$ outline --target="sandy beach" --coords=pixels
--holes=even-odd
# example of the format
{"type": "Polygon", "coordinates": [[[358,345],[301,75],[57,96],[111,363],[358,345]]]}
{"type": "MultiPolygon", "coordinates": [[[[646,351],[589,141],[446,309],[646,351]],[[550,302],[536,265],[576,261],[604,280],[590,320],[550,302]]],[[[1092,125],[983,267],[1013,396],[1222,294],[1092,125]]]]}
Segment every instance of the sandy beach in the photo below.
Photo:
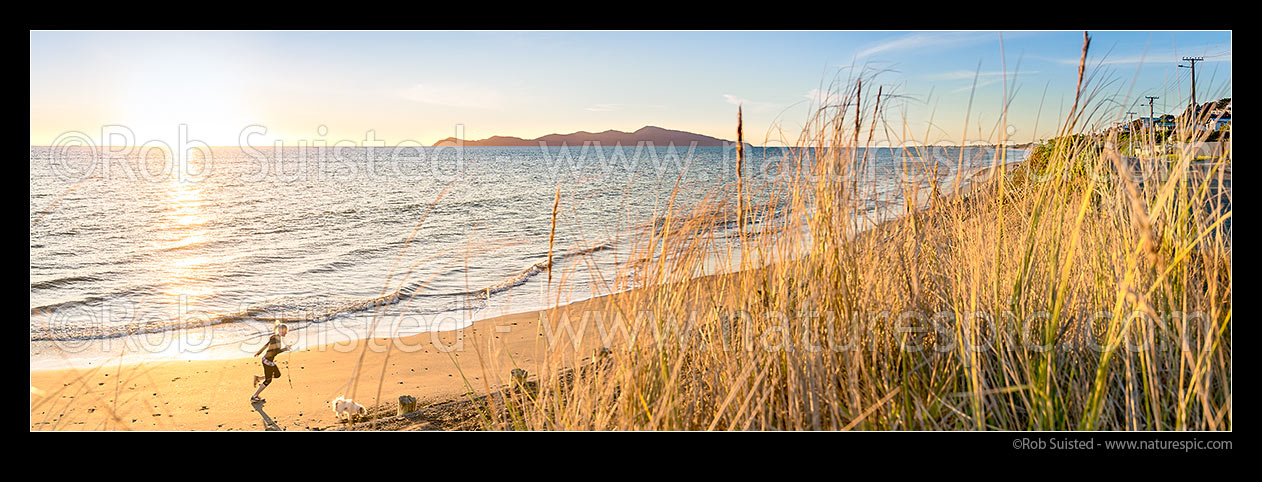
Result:
{"type": "Polygon", "coordinates": [[[545,327],[540,321],[561,319],[563,315],[580,316],[582,311],[604,309],[620,294],[581,301],[547,310],[515,314],[479,321],[464,329],[421,334],[393,339],[376,338],[323,346],[279,355],[276,361],[287,375],[275,380],[264,392],[265,404],[250,404],[252,376],[262,372],[259,358],[183,361],[107,365],[89,369],[31,370],[30,430],[302,430],[334,428],[338,423],[329,402],[342,395],[368,406],[394,407],[399,396],[412,395],[423,405],[466,398],[465,393],[485,394],[507,384],[512,368],[522,368],[534,375],[551,363],[566,365],[585,358],[600,341],[597,330],[587,330],[579,343],[562,342],[563,348],[547,356],[547,340],[555,323],[545,327]]]}
{"type": "MultiPolygon", "coordinates": [[[[509,387],[513,368],[525,369],[531,376],[554,373],[589,361],[600,348],[626,341],[617,323],[630,307],[643,306],[655,288],[642,288],[587,299],[552,308],[487,318],[459,330],[439,331],[394,338],[366,338],[322,345],[279,355],[277,361],[284,374],[264,391],[265,404],[250,404],[252,376],[263,374],[259,358],[106,363],[92,368],[31,370],[31,430],[321,430],[349,428],[338,420],[329,403],[339,395],[356,400],[380,417],[394,414],[398,396],[415,396],[420,407],[459,403],[509,387]]],[[[740,291],[731,285],[737,273],[700,276],[680,283],[666,283],[667,292],[683,293],[694,311],[731,303],[740,291]]],[[[959,194],[966,197],[989,172],[977,172],[960,186],[959,194]]],[[[458,429],[477,428],[476,415],[465,406],[458,429]]],[[[862,235],[874,235],[898,221],[897,217],[880,223],[862,235]]]]}
{"type": "MultiPolygon", "coordinates": [[[[853,458],[927,448],[953,462],[999,457],[1231,455],[1234,441],[1232,123],[1232,29],[1228,26],[1083,31],[1069,30],[621,29],[191,28],[162,30],[60,27],[40,20],[30,31],[28,336],[30,432],[868,432],[826,449],[853,458]],[[968,433],[963,444],[930,433],[968,433]]],[[[185,461],[200,451],[167,455],[127,442],[118,456],[88,450],[103,468],[115,460],[185,461]]],[[[283,474],[305,451],[263,443],[245,457],[283,474]]],[[[541,459],[516,452],[555,445],[496,446],[498,460],[541,459]]],[[[321,444],[333,456],[372,456],[363,446],[321,444]]]]}

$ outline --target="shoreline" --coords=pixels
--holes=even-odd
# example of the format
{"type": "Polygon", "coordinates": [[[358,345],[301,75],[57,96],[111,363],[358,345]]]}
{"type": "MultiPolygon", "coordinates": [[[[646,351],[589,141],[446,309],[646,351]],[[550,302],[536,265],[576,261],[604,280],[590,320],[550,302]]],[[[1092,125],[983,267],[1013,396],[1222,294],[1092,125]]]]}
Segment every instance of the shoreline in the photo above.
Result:
{"type": "Polygon", "coordinates": [[[259,430],[271,424],[283,429],[317,429],[338,424],[329,403],[338,396],[350,397],[369,408],[378,405],[392,406],[400,395],[411,395],[421,401],[460,399],[471,388],[480,395],[506,383],[513,367],[537,374],[545,365],[566,364],[596,339],[590,336],[557,352],[546,348],[540,319],[555,319],[565,314],[601,309],[630,291],[577,301],[564,306],[488,318],[459,329],[388,338],[375,337],[323,345],[279,355],[276,359],[284,374],[262,393],[267,402],[257,407],[247,401],[253,390],[250,378],[263,372],[258,358],[186,360],[107,364],[92,368],[31,370],[30,430],[259,430]]]}
{"type": "MultiPolygon", "coordinates": [[[[31,370],[74,368],[89,368],[115,362],[122,356],[125,363],[243,358],[249,356],[266,337],[270,324],[251,319],[250,307],[238,314],[191,312],[194,316],[207,318],[213,321],[168,329],[150,329],[142,326],[138,331],[130,325],[122,327],[119,335],[31,339],[28,344],[31,370]],[[217,321],[226,315],[230,321],[217,321]]],[[[457,329],[491,318],[511,314],[531,312],[546,308],[550,304],[511,295],[483,309],[466,314],[459,311],[426,314],[404,320],[389,318],[379,326],[374,323],[372,310],[351,312],[314,321],[303,319],[291,323],[291,336],[298,334],[297,348],[315,347],[323,344],[376,337],[395,337],[427,332],[457,329]]],[[[575,293],[571,290],[565,290],[566,304],[592,298],[592,293],[575,293]]],[[[967,173],[965,184],[987,167],[981,167],[967,173]]]]}
{"type": "Polygon", "coordinates": [[[276,359],[283,373],[261,395],[267,402],[261,405],[249,403],[252,376],[263,373],[257,357],[219,359],[112,362],[89,368],[63,368],[31,370],[30,430],[187,430],[226,431],[249,430],[322,430],[343,428],[329,405],[338,396],[350,397],[371,410],[392,412],[399,395],[415,396],[419,405],[444,405],[498,392],[511,383],[511,370],[520,367],[533,376],[575,367],[589,360],[601,347],[611,343],[605,336],[618,337],[621,308],[656,289],[689,285],[691,289],[716,290],[724,295],[707,303],[726,304],[737,293],[721,287],[741,271],[734,271],[707,275],[592,297],[553,307],[485,318],[454,330],[435,331],[396,337],[376,337],[345,340],[281,354],[276,359]]]}
{"type": "MultiPolygon", "coordinates": [[[[663,284],[592,297],[558,306],[501,315],[470,322],[461,328],[390,337],[373,336],[316,345],[277,356],[283,374],[264,391],[265,404],[249,404],[252,376],[262,374],[261,363],[253,357],[203,360],[113,361],[95,367],[31,369],[30,430],[321,430],[339,426],[329,402],[342,395],[369,407],[392,408],[400,395],[414,396],[422,405],[449,402],[492,393],[509,384],[511,370],[519,367],[534,375],[574,366],[595,353],[607,328],[587,329],[586,313],[610,313],[601,323],[616,323],[613,308],[663,284]],[[582,329],[563,332],[557,319],[582,319],[582,329]],[[568,343],[553,346],[557,336],[568,343]]],[[[700,276],[679,282],[701,286],[723,283],[738,271],[700,276]]],[[[975,189],[981,169],[970,173],[960,186],[961,196],[975,189]]],[[[900,215],[863,231],[869,233],[882,224],[902,219],[900,215]]],[[[723,299],[740,294],[720,289],[723,299]]]]}
{"type": "MultiPolygon", "coordinates": [[[[333,412],[329,402],[340,395],[357,401],[378,417],[384,411],[393,416],[397,399],[403,395],[414,396],[419,406],[451,405],[498,392],[511,384],[513,368],[525,369],[531,376],[548,375],[589,362],[611,338],[618,338],[621,309],[652,290],[682,284],[697,288],[726,283],[738,270],[598,296],[555,307],[488,318],[455,330],[429,332],[393,338],[373,337],[328,344],[277,355],[282,374],[263,392],[264,404],[250,404],[252,376],[262,374],[261,362],[256,357],[212,360],[179,360],[105,364],[92,368],[67,368],[30,371],[30,430],[238,431],[243,430],[345,430],[333,412]]],[[[455,420],[456,425],[467,427],[470,420],[455,420]]],[[[735,293],[720,288],[726,299],[735,293]]]]}
{"type": "MultiPolygon", "coordinates": [[[[120,356],[125,364],[246,359],[260,347],[270,333],[266,320],[251,323],[261,327],[264,331],[252,332],[241,331],[247,326],[228,326],[229,332],[220,336],[232,337],[230,341],[200,346],[206,335],[201,330],[222,330],[227,323],[152,332],[140,332],[119,336],[62,340],[31,340],[31,372],[73,369],[83,370],[118,363],[120,356]],[[64,345],[82,345],[88,349],[70,352],[60,349],[64,345]]],[[[423,329],[390,323],[393,316],[382,316],[374,329],[372,310],[324,321],[281,321],[290,325],[288,340],[298,340],[295,344],[298,350],[316,349],[326,345],[353,343],[372,338],[400,338],[460,330],[495,318],[540,312],[548,308],[522,303],[516,309],[510,301],[501,306],[473,313],[467,318],[450,316],[461,312],[450,312],[433,315],[435,323],[423,329]]],[[[601,295],[569,298],[563,303],[550,308],[562,307],[629,290],[601,295]]]]}

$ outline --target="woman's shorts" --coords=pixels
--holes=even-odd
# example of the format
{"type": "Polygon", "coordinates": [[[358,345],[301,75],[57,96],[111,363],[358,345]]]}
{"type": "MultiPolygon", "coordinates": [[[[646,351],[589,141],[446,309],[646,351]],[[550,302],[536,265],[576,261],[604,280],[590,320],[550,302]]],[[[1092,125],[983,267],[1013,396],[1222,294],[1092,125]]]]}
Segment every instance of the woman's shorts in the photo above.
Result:
{"type": "Polygon", "coordinates": [[[278,367],[274,364],[268,364],[265,360],[263,363],[265,381],[262,383],[270,383],[271,378],[277,378],[281,376],[281,373],[278,367]]]}

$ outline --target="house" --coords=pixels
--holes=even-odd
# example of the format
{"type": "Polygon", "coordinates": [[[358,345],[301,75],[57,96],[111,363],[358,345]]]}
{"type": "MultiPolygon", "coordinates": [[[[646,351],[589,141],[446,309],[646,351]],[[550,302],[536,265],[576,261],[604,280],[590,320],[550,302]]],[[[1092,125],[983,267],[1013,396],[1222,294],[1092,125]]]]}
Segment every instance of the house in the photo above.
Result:
{"type": "Polygon", "coordinates": [[[1197,115],[1197,129],[1217,130],[1229,125],[1231,121],[1231,105],[1230,98],[1225,98],[1217,101],[1200,105],[1195,111],[1197,115]]]}
{"type": "Polygon", "coordinates": [[[1158,117],[1146,117],[1140,118],[1146,128],[1150,128],[1154,126],[1160,129],[1171,129],[1175,128],[1175,124],[1174,117],[1170,115],[1165,115],[1158,117]]]}
{"type": "Polygon", "coordinates": [[[1206,128],[1213,130],[1219,130],[1227,126],[1230,126],[1231,120],[1231,115],[1229,111],[1218,115],[1211,115],[1210,118],[1206,119],[1205,124],[1206,128]]]}

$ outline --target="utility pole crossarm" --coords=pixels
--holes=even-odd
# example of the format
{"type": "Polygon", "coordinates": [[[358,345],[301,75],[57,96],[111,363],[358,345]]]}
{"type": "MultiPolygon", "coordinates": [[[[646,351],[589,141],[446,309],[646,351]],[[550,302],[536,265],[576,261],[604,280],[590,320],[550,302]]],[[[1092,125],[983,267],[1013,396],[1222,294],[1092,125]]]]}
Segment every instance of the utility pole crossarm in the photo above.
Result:
{"type": "Polygon", "coordinates": [[[1150,122],[1154,116],[1154,101],[1160,98],[1157,96],[1145,96],[1149,103],[1150,107],[1150,122]]]}

